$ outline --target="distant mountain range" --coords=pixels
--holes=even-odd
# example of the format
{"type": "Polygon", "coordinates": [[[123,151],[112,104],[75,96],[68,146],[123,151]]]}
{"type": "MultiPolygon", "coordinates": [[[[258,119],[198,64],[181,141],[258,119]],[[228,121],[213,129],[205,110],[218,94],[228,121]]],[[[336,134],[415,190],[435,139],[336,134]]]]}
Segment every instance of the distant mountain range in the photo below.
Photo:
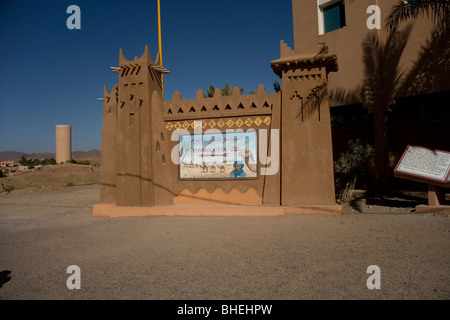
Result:
{"type": "MultiPolygon", "coordinates": [[[[20,160],[23,155],[28,159],[46,159],[55,158],[55,153],[34,153],[28,154],[23,152],[13,151],[0,151],[0,161],[6,161],[10,160],[12,161],[16,160],[20,160]]],[[[101,151],[96,149],[88,151],[73,151],[72,154],[73,159],[97,158],[101,158],[101,151]]]]}

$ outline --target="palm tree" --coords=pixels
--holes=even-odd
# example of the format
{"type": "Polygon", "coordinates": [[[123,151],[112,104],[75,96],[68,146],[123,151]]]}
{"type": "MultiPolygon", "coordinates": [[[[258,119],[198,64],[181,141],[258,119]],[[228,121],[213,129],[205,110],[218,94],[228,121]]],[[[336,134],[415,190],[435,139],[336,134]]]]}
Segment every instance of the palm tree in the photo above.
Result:
{"type": "Polygon", "coordinates": [[[214,97],[214,93],[215,89],[213,85],[210,84],[208,89],[207,90],[207,96],[210,97],[214,97]]]}
{"type": "Polygon", "coordinates": [[[280,92],[282,91],[282,87],[281,83],[277,80],[276,79],[273,83],[273,87],[275,91],[276,92],[280,92]]]}
{"type": "MultiPolygon", "coordinates": [[[[232,85],[225,84],[224,88],[222,88],[222,95],[225,96],[231,96],[234,88],[232,85]]],[[[244,88],[240,87],[239,88],[241,93],[243,92],[244,88]]]]}
{"type": "Polygon", "coordinates": [[[361,94],[363,103],[369,112],[373,114],[374,128],[375,155],[376,183],[377,189],[382,190],[387,188],[389,180],[389,168],[387,140],[388,128],[386,115],[398,94],[402,84],[402,79],[403,73],[399,68],[400,59],[405,48],[412,30],[412,24],[408,24],[402,31],[397,31],[396,27],[389,33],[385,43],[381,42],[376,32],[370,32],[363,43],[363,55],[365,79],[363,81],[361,94]]]}
{"type": "Polygon", "coordinates": [[[373,31],[369,32],[363,42],[362,46],[363,52],[364,78],[361,85],[352,90],[338,89],[333,91],[330,95],[335,102],[343,105],[348,104],[352,104],[358,101],[362,101],[363,106],[368,109],[369,113],[373,114],[375,151],[376,187],[380,191],[388,187],[389,177],[389,167],[387,141],[388,128],[387,121],[387,113],[390,109],[399,93],[403,87],[403,79],[404,73],[399,67],[400,60],[407,43],[412,30],[412,24],[408,24],[403,30],[399,31],[395,28],[388,34],[387,38],[383,43],[378,36],[377,32],[373,31]]]}
{"type": "Polygon", "coordinates": [[[430,37],[425,44],[421,46],[418,57],[412,67],[409,71],[403,82],[400,96],[408,96],[426,94],[430,93],[447,91],[450,87],[450,79],[448,75],[450,74],[450,21],[442,18],[437,24],[432,32],[430,37]]]}
{"type": "Polygon", "coordinates": [[[390,14],[386,20],[386,28],[390,30],[398,26],[399,23],[408,20],[412,18],[414,19],[421,15],[427,14],[427,16],[432,18],[434,22],[443,19],[447,19],[449,15],[450,11],[450,0],[399,0],[397,5],[394,6],[390,14]]]}
{"type": "MultiPolygon", "coordinates": [[[[226,84],[221,90],[223,96],[231,96],[233,91],[234,86],[226,84]]],[[[214,97],[215,88],[214,86],[210,84],[208,89],[207,90],[207,96],[211,98],[212,97],[214,97]]],[[[242,94],[244,88],[240,87],[239,88],[242,94]]]]}
{"type": "Polygon", "coordinates": [[[387,39],[382,43],[375,32],[369,33],[363,42],[364,78],[362,84],[351,90],[338,88],[329,94],[332,100],[341,105],[355,104],[361,101],[368,111],[373,114],[375,147],[376,186],[378,190],[387,189],[389,180],[389,172],[387,148],[387,113],[397,97],[427,93],[435,91],[441,91],[449,85],[448,74],[450,67],[450,24],[448,20],[450,0],[403,0],[392,8],[392,12],[386,20],[387,39]],[[436,26],[429,41],[422,47],[417,60],[413,67],[406,73],[399,69],[399,63],[412,29],[412,24],[408,24],[402,31],[397,31],[399,23],[415,18],[422,14],[431,17],[436,26]]]}

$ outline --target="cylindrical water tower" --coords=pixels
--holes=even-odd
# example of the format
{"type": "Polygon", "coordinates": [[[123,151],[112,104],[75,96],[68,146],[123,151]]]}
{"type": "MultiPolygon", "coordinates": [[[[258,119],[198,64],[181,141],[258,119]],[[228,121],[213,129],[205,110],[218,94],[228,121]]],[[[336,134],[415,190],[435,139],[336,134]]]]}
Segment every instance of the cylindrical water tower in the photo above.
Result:
{"type": "Polygon", "coordinates": [[[72,160],[72,156],[71,133],[71,125],[56,125],[56,164],[65,163],[68,161],[72,160]]]}

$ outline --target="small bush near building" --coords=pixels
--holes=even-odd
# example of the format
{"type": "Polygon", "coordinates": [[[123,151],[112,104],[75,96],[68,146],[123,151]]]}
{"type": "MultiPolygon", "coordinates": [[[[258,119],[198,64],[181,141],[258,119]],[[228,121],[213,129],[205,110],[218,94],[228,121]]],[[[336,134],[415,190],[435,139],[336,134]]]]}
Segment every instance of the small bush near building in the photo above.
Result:
{"type": "Polygon", "coordinates": [[[15,187],[14,186],[7,186],[3,189],[9,194],[11,191],[15,190],[15,187]]]}
{"type": "Polygon", "coordinates": [[[349,151],[345,153],[341,153],[340,158],[334,162],[336,193],[337,197],[343,202],[351,201],[353,191],[358,182],[361,182],[369,176],[368,164],[374,152],[374,148],[367,144],[363,146],[357,138],[356,142],[352,140],[348,142],[349,151]]]}

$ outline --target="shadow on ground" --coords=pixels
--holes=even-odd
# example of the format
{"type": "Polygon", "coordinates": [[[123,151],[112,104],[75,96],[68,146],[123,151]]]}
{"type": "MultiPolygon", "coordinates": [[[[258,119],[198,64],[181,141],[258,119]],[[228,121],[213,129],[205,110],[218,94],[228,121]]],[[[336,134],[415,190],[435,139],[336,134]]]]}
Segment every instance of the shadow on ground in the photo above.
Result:
{"type": "Polygon", "coordinates": [[[8,270],[4,270],[0,272],[0,288],[2,288],[3,284],[7,283],[12,278],[9,276],[11,273],[12,272],[8,270]]]}
{"type": "Polygon", "coordinates": [[[372,211],[375,206],[380,210],[384,208],[389,209],[389,211],[396,211],[399,213],[406,212],[410,212],[414,210],[417,205],[427,204],[426,193],[414,194],[410,194],[399,191],[395,191],[383,194],[371,191],[357,192],[353,195],[353,199],[349,202],[349,206],[358,213],[364,213],[372,211]]]}

